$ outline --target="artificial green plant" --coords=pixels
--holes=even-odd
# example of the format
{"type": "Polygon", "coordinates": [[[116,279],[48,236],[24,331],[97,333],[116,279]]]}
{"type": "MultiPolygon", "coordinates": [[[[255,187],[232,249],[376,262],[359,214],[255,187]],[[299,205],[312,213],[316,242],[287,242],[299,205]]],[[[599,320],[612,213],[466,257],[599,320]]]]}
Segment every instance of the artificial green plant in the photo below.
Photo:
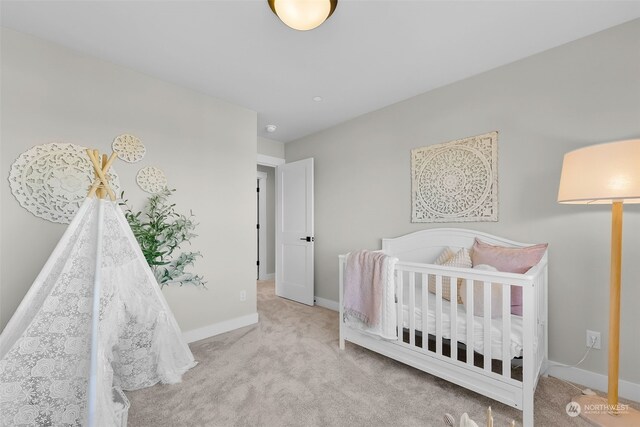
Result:
{"type": "Polygon", "coordinates": [[[184,271],[188,267],[193,266],[196,258],[202,256],[200,252],[188,251],[180,252],[181,246],[197,236],[194,232],[197,224],[191,211],[188,217],[175,211],[175,204],[167,201],[175,190],[166,189],[149,197],[142,211],[135,211],[129,206],[123,192],[121,204],[124,208],[124,213],[145,258],[161,287],[172,284],[206,286],[202,276],[184,271]]]}

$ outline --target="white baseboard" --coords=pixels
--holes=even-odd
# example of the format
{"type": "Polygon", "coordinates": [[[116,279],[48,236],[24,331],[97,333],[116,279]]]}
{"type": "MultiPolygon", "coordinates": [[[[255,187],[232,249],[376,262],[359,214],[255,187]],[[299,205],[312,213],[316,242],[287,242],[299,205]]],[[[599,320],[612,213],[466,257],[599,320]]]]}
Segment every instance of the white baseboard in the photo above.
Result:
{"type": "Polygon", "coordinates": [[[315,296],[314,298],[315,304],[316,305],[335,311],[339,311],[339,307],[338,302],[331,300],[330,300],[315,296]]]}
{"type": "MultiPolygon", "coordinates": [[[[601,390],[606,396],[606,391],[608,387],[608,377],[605,375],[589,371],[574,367],[568,368],[552,365],[563,365],[556,362],[550,361],[550,365],[546,373],[551,376],[564,380],[583,385],[595,390],[601,390]]],[[[624,380],[619,380],[619,396],[623,398],[635,401],[640,403],[640,384],[624,380]]]]}
{"type": "Polygon", "coordinates": [[[274,280],[275,278],[275,273],[270,273],[268,274],[264,274],[262,278],[259,280],[274,280]]]}
{"type": "Polygon", "coordinates": [[[230,331],[257,323],[259,319],[258,313],[251,314],[235,318],[196,329],[183,332],[183,339],[188,343],[190,343],[204,339],[230,331]]]}

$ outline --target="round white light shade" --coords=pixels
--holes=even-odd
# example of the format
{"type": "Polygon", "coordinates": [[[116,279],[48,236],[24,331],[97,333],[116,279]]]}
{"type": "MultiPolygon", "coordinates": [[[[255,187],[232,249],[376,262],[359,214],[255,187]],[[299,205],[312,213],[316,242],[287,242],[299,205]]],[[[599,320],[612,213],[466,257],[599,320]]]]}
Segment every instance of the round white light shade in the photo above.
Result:
{"type": "Polygon", "coordinates": [[[322,24],[333,12],[337,4],[337,0],[269,0],[269,4],[280,20],[288,26],[296,30],[305,31],[313,29],[322,24]]]}
{"type": "Polygon", "coordinates": [[[565,154],[562,169],[558,198],[558,202],[562,203],[583,204],[610,204],[616,201],[627,203],[640,203],[640,139],[635,139],[588,146],[565,154]]]}

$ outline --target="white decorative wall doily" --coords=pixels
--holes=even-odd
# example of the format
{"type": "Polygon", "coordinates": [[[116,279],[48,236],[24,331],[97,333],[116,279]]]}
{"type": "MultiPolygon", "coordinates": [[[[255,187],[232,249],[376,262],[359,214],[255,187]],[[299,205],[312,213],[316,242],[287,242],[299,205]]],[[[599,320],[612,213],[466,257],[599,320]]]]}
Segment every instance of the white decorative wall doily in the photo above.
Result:
{"type": "Polygon", "coordinates": [[[113,149],[121,160],[130,163],[134,163],[142,160],[146,153],[146,148],[139,138],[129,134],[124,134],[115,138],[112,144],[113,149]]]}
{"type": "MultiPolygon", "coordinates": [[[[9,176],[10,188],[20,205],[36,216],[53,222],[64,223],[69,223],[86,197],[89,189],[95,178],[93,167],[86,152],[86,148],[74,144],[64,143],[51,143],[36,146],[21,154],[16,161],[12,164],[9,176]]],[[[107,175],[112,189],[117,194],[120,187],[118,176],[111,167],[107,175]]]]}
{"type": "Polygon", "coordinates": [[[497,191],[497,131],[485,134],[412,150],[411,168],[412,180],[412,222],[458,222],[481,221],[497,221],[498,202],[497,191]]]}
{"type": "Polygon", "coordinates": [[[167,185],[167,179],[164,173],[161,169],[151,166],[140,169],[136,176],[136,181],[140,187],[145,191],[149,193],[157,193],[163,190],[167,185]]]}

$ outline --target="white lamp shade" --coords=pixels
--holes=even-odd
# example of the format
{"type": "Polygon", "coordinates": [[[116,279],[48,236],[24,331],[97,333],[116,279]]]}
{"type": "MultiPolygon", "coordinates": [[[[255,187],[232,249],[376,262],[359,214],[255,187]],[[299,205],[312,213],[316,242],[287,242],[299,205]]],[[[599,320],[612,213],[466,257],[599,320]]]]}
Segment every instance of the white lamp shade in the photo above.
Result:
{"type": "Polygon", "coordinates": [[[562,169],[558,198],[558,202],[562,203],[585,204],[610,204],[617,201],[627,203],[640,203],[640,139],[636,139],[589,146],[565,154],[562,169]]]}
{"type": "Polygon", "coordinates": [[[322,24],[332,13],[335,8],[335,1],[333,5],[331,0],[271,0],[270,4],[273,10],[283,23],[296,30],[305,31],[313,29],[322,24]]]}

